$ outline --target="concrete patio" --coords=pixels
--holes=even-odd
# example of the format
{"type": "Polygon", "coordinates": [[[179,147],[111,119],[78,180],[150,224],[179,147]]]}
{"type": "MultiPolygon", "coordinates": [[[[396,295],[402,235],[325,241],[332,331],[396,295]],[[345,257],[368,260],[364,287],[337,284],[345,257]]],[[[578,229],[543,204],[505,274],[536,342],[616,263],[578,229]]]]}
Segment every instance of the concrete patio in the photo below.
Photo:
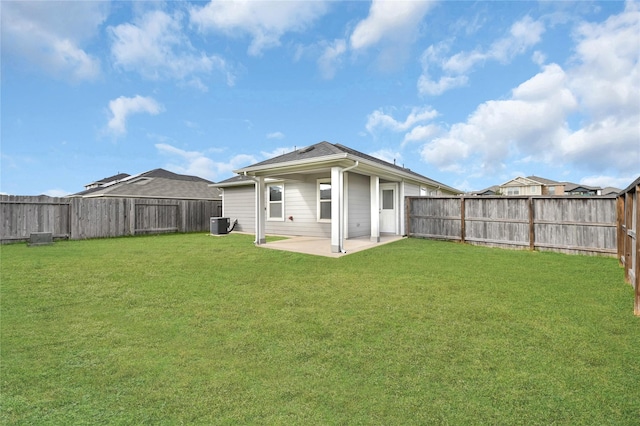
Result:
{"type": "Polygon", "coordinates": [[[344,245],[345,253],[331,253],[331,243],[329,238],[303,237],[286,237],[286,239],[276,241],[268,242],[259,246],[259,247],[271,249],[295,252],[313,255],[338,258],[353,253],[365,250],[405,238],[397,235],[380,235],[380,242],[371,242],[369,237],[356,238],[344,240],[344,245]]]}

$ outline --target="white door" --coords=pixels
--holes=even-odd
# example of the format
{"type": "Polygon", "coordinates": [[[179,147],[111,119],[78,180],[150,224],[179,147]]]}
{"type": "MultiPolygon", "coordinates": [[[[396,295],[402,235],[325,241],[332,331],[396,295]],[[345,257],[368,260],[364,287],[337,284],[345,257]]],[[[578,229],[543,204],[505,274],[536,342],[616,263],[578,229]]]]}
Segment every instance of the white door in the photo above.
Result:
{"type": "Polygon", "coordinates": [[[380,195],[380,233],[390,233],[397,234],[397,215],[396,184],[381,184],[380,187],[381,192],[380,195]]]}

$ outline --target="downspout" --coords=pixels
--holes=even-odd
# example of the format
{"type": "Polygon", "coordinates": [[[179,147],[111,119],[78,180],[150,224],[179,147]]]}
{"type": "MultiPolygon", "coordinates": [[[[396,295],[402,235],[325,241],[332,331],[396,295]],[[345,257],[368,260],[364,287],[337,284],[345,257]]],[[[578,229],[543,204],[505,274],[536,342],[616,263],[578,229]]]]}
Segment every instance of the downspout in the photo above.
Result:
{"type": "Polygon", "coordinates": [[[340,171],[340,180],[339,184],[341,189],[340,192],[341,196],[339,202],[342,207],[342,217],[340,222],[339,239],[340,252],[347,254],[345,249],[344,251],[344,232],[346,219],[344,213],[344,173],[354,169],[359,166],[359,161],[353,160],[356,162],[352,165],[340,171]]]}

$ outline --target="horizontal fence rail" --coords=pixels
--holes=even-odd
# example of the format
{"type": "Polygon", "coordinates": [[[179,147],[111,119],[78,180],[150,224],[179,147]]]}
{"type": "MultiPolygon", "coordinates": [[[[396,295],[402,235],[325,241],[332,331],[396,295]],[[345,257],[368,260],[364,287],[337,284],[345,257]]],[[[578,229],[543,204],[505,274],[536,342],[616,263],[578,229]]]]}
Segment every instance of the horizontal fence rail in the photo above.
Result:
{"type": "Polygon", "coordinates": [[[52,234],[53,239],[84,239],[173,232],[191,232],[208,231],[210,226],[210,217],[219,217],[222,211],[221,200],[140,199],[134,198],[58,198],[43,196],[14,196],[0,195],[0,239],[2,243],[28,241],[32,233],[45,232],[52,234]]]}
{"type": "Polygon", "coordinates": [[[617,252],[616,237],[617,233],[615,197],[473,197],[406,197],[406,229],[409,237],[451,240],[480,245],[573,253],[615,256],[617,252]]]}

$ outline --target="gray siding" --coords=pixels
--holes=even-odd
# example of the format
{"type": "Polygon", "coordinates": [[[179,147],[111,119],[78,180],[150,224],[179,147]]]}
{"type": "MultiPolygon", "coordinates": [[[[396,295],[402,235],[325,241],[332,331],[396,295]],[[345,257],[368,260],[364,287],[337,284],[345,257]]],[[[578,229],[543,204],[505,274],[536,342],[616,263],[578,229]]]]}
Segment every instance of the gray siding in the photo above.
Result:
{"type": "Polygon", "coordinates": [[[317,179],[326,176],[315,175],[307,177],[304,181],[287,181],[284,185],[284,221],[272,220],[266,220],[266,234],[300,236],[330,238],[331,234],[331,227],[330,223],[321,223],[317,221],[317,179]],[[290,216],[294,220],[288,220],[290,216]]]}
{"type": "Polygon", "coordinates": [[[420,196],[420,186],[415,184],[404,183],[404,196],[420,196]]]}
{"type": "Polygon", "coordinates": [[[248,186],[230,187],[224,188],[223,195],[223,217],[228,217],[232,221],[237,220],[238,222],[234,230],[235,231],[252,233],[255,232],[255,204],[254,185],[246,185],[248,186]]]}
{"type": "Polygon", "coordinates": [[[370,177],[354,173],[348,173],[348,197],[347,204],[348,208],[347,237],[351,238],[367,236],[371,235],[371,210],[370,205],[371,201],[370,192],[370,177]]]}

